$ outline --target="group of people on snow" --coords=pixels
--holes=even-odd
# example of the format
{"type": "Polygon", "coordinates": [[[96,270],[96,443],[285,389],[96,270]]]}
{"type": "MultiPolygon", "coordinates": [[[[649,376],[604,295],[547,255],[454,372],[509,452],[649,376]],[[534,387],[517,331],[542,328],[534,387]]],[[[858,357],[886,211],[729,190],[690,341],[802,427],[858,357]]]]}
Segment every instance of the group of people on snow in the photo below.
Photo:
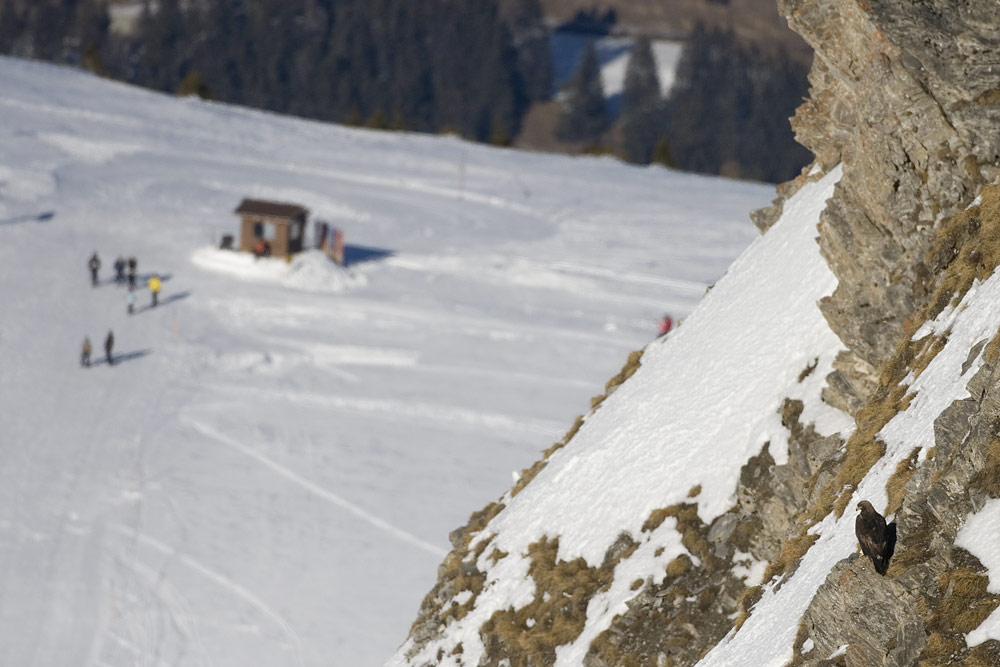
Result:
{"type": "MultiPolygon", "coordinates": [[[[137,273],[137,259],[132,255],[126,260],[123,256],[119,255],[116,259],[114,264],[115,272],[115,282],[120,285],[126,282],[126,267],[127,269],[127,281],[130,290],[135,288],[137,273]]],[[[94,256],[96,257],[96,251],[94,256]]]]}
{"type": "MultiPolygon", "coordinates": [[[[115,284],[122,285],[127,282],[128,288],[125,297],[127,313],[131,316],[134,312],[135,300],[135,290],[137,278],[137,260],[133,255],[127,259],[120,255],[114,261],[115,277],[115,284]]],[[[90,271],[92,288],[99,284],[99,271],[102,263],[96,250],[89,259],[87,265],[90,271]]],[[[153,274],[147,281],[147,286],[151,294],[151,307],[156,307],[158,303],[158,295],[162,286],[162,280],[157,274],[153,274]]],[[[91,364],[92,347],[89,337],[85,337],[81,351],[81,365],[88,368],[91,364]]],[[[110,329],[104,343],[107,364],[114,365],[113,355],[114,334],[110,329]]]]}
{"type": "MultiPolygon", "coordinates": [[[[133,256],[126,259],[119,254],[114,263],[116,285],[121,285],[127,283],[129,288],[125,298],[128,315],[134,314],[135,297],[134,293],[137,279],[137,258],[133,256]]],[[[158,295],[162,286],[162,280],[157,274],[153,274],[147,281],[147,286],[151,294],[151,307],[156,307],[158,303],[158,295]]],[[[92,286],[97,286],[99,282],[98,274],[101,266],[101,261],[96,250],[87,262],[91,273],[92,286]]]]}
{"type": "MultiPolygon", "coordinates": [[[[114,365],[113,353],[114,337],[113,331],[109,330],[104,342],[104,347],[106,356],[106,360],[109,365],[114,365]]],[[[81,365],[88,368],[91,364],[91,355],[92,349],[89,337],[85,337],[82,347],[81,356],[81,365]]]]}

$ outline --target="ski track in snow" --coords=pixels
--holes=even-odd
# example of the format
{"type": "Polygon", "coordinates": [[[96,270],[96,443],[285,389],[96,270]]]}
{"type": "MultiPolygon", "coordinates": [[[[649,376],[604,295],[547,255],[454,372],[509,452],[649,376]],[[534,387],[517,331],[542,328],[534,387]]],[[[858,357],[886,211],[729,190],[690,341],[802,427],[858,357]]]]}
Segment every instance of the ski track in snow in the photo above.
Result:
{"type": "MultiPolygon", "coordinates": [[[[289,647],[293,649],[294,664],[300,667],[304,664],[302,657],[302,643],[299,636],[288,622],[270,606],[248,589],[215,571],[189,555],[179,552],[156,539],[126,526],[118,524],[110,527],[115,531],[126,537],[134,539],[151,548],[175,559],[182,564],[242,599],[260,612],[277,626],[288,641],[289,647]]],[[[164,584],[157,578],[156,586],[160,587],[164,584]]],[[[187,624],[182,622],[183,628],[187,632],[187,624]]],[[[176,606],[177,602],[171,602],[176,606]]],[[[178,618],[184,618],[183,614],[178,618]]]]}
{"type": "Polygon", "coordinates": [[[271,460],[253,449],[242,444],[211,427],[199,421],[189,418],[184,418],[185,422],[201,434],[243,454],[261,464],[305,490],[332,503],[377,528],[432,555],[443,558],[447,551],[397,527],[281,465],[271,460]]]}
{"type": "MultiPolygon", "coordinates": [[[[493,431],[503,430],[515,435],[532,435],[547,438],[555,437],[565,430],[564,425],[554,422],[525,419],[517,419],[508,416],[414,401],[409,401],[369,398],[311,392],[281,391],[261,389],[254,393],[259,397],[266,397],[276,401],[286,401],[293,404],[307,404],[334,408],[355,414],[361,412],[379,415],[380,420],[412,422],[434,425],[452,426],[476,432],[486,429],[493,431]]],[[[217,387],[238,393],[242,388],[236,385],[228,387],[217,387]]]]}

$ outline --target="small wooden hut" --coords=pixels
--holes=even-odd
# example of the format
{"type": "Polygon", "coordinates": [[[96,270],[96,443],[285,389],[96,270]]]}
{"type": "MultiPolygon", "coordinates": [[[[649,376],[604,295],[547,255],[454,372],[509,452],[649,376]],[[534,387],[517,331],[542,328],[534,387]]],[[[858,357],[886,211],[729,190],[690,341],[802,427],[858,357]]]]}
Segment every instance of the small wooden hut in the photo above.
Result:
{"type": "Polygon", "coordinates": [[[242,219],[239,246],[239,251],[256,252],[263,240],[269,254],[280,257],[302,251],[305,226],[309,211],[299,205],[245,198],[234,212],[242,219]]]}

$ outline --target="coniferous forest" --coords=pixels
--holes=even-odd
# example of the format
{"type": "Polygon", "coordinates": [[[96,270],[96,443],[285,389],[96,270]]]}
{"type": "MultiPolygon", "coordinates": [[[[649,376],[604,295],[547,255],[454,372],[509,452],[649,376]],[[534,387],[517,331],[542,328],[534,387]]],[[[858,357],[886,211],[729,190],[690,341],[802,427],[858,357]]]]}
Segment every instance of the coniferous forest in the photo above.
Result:
{"type": "MultiPolygon", "coordinates": [[[[145,4],[133,31],[126,34],[111,33],[107,8],[102,0],[0,0],[0,53],[81,66],[109,77],[166,92],[188,94],[326,121],[425,132],[455,132],[469,139],[505,145],[514,144],[531,104],[553,99],[553,63],[540,0],[163,0],[145,4]]],[[[787,120],[806,92],[805,65],[783,55],[738,42],[731,32],[696,28],[687,42],[669,98],[662,99],[648,39],[638,38],[628,64],[619,119],[610,119],[593,50],[588,49],[575,75],[558,95],[560,117],[553,138],[557,148],[572,150],[595,145],[637,164],[659,162],[687,170],[772,181],[791,179],[808,159],[808,153],[794,142],[787,120]]]]}

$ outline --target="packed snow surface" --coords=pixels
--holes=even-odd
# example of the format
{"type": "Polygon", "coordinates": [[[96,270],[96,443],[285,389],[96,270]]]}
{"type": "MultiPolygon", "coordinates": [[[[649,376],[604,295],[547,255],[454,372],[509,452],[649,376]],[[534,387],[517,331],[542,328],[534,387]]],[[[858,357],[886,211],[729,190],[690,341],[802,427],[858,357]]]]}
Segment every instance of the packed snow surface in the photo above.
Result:
{"type": "MultiPolygon", "coordinates": [[[[405,637],[448,545],[447,533],[510,487],[511,472],[528,466],[565,431],[631,351],[648,344],[664,311],[683,318],[756,235],[746,215],[774,195],[766,186],[626,166],[610,159],[576,159],[492,149],[449,138],[347,129],[146,92],[66,69],[0,58],[0,423],[0,665],[34,666],[372,666],[382,664],[405,637]],[[239,229],[233,211],[244,196],[298,203],[346,232],[348,266],[333,267],[318,253],[260,260],[216,248],[222,235],[239,229]],[[124,289],[110,278],[116,256],[137,256],[140,284],[134,316],[126,315],[124,289]],[[143,281],[155,272],[164,280],[159,305],[152,309],[143,281]],[[98,287],[91,287],[85,261],[96,250],[103,260],[98,287]],[[81,369],[77,358],[84,335],[93,343],[95,365],[81,369]],[[114,366],[105,363],[102,342],[110,329],[115,333],[114,366]]],[[[710,324],[694,316],[647,353],[647,363],[664,374],[651,387],[683,389],[692,374],[722,372],[714,366],[681,371],[684,355],[714,356],[710,324]]],[[[649,409],[638,395],[633,409],[615,395],[581,434],[582,446],[555,462],[547,475],[563,474],[569,487],[594,479],[592,471],[574,481],[570,466],[586,472],[628,443],[621,439],[605,455],[593,448],[602,434],[649,409]]],[[[642,512],[681,492],[646,474],[642,512]]],[[[712,477],[707,515],[722,510],[733,473],[721,470],[712,477]]],[[[621,508],[593,523],[594,539],[635,520],[621,508]]],[[[595,557],[583,526],[567,526],[565,549],[595,557]]],[[[773,428],[757,422],[738,434],[742,456],[773,428]]],[[[647,558],[658,546],[681,551],[665,525],[635,557],[647,558]]],[[[728,282],[774,280],[745,263],[728,282]]],[[[657,409],[638,433],[668,435],[657,409]]],[[[806,344],[782,374],[796,375],[810,359],[806,344]]],[[[800,263],[791,252],[781,277],[797,281],[800,263]]],[[[616,586],[601,603],[613,611],[625,592],[616,586]]],[[[771,315],[740,307],[749,327],[771,315]]],[[[709,299],[734,293],[720,281],[709,299]]],[[[622,485],[613,464],[605,488],[622,485]]],[[[541,530],[525,504],[527,528],[541,530]]],[[[648,567],[638,559],[621,568],[648,567]]]]}

